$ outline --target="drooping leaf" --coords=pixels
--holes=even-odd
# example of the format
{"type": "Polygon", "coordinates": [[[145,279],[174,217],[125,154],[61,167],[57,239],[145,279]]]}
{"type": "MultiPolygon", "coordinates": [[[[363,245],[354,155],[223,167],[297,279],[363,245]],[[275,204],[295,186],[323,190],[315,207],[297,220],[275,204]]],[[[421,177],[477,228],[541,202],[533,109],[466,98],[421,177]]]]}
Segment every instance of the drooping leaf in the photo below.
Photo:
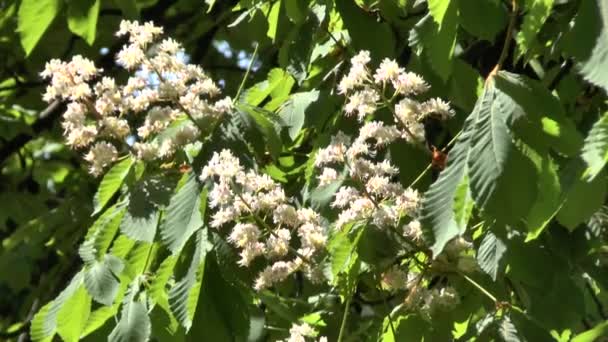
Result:
{"type": "Polygon", "coordinates": [[[135,280],[131,285],[123,301],[120,320],[108,337],[108,341],[113,342],[143,342],[148,341],[151,331],[151,323],[148,314],[147,306],[145,301],[137,300],[135,298],[139,289],[139,280],[135,280]]]}
{"type": "Polygon", "coordinates": [[[502,240],[492,232],[488,231],[482,240],[481,244],[477,253],[477,260],[481,269],[489,275],[495,281],[496,281],[501,265],[501,261],[506,251],[506,246],[502,240]]]}
{"type": "Polygon", "coordinates": [[[593,126],[585,139],[584,145],[581,152],[582,159],[586,162],[587,168],[583,176],[587,180],[591,181],[598,175],[608,161],[608,113],[605,113],[593,126]]]}
{"type": "Polygon", "coordinates": [[[267,16],[268,25],[267,36],[274,42],[276,41],[277,31],[279,24],[279,17],[282,5],[281,6],[282,1],[280,0],[275,2],[270,5],[271,7],[269,12],[267,16]]]}
{"type": "Polygon", "coordinates": [[[201,228],[203,224],[203,219],[199,209],[201,201],[201,188],[194,173],[184,176],[188,178],[184,185],[172,196],[166,211],[166,215],[160,226],[160,231],[161,239],[174,255],[178,255],[185,243],[195,231],[201,228]]]}
{"type": "Polygon", "coordinates": [[[18,30],[21,40],[21,44],[25,50],[26,56],[29,55],[38,43],[47,29],[51,24],[61,9],[63,2],[59,0],[24,0],[20,2],[18,14],[18,30]]]}
{"type": "Polygon", "coordinates": [[[169,292],[169,302],[171,310],[177,319],[187,331],[191,328],[193,318],[195,314],[204,275],[206,254],[209,248],[209,243],[206,238],[206,231],[199,230],[196,235],[196,239],[195,246],[190,265],[186,274],[175,285],[169,292]]]}
{"type": "Polygon", "coordinates": [[[71,31],[81,37],[90,45],[94,43],[96,35],[96,29],[100,6],[100,0],[83,0],[79,1],[72,1],[68,3],[67,15],[68,19],[68,25],[71,31]]]}
{"type": "Polygon", "coordinates": [[[94,197],[94,215],[102,211],[107,203],[120,188],[124,180],[125,179],[134,163],[134,161],[131,157],[127,157],[112,167],[104,176],[94,197]]]}
{"type": "Polygon", "coordinates": [[[283,105],[279,112],[279,116],[283,119],[288,128],[289,135],[292,140],[296,138],[298,134],[304,125],[307,108],[314,102],[318,100],[319,94],[318,90],[308,92],[296,93],[291,95],[287,103],[283,105]]]}

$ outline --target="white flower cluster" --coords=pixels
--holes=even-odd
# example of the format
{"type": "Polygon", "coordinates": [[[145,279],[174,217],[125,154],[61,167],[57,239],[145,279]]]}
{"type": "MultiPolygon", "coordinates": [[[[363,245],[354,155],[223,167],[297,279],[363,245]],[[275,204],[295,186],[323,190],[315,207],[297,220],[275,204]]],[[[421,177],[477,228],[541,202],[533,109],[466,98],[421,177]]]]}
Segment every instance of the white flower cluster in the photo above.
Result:
{"type": "Polygon", "coordinates": [[[235,223],[228,239],[234,246],[240,249],[240,266],[248,266],[257,257],[262,255],[273,262],[258,275],[255,285],[256,290],[262,290],[282,281],[295,271],[302,270],[313,280],[320,275],[308,262],[324,247],[327,239],[319,214],[308,208],[297,209],[291,205],[282,188],[267,175],[259,174],[253,170],[246,171],[235,156],[229,150],[224,150],[219,153],[215,153],[202,171],[201,180],[214,179],[214,185],[209,194],[209,206],[217,210],[212,216],[211,227],[219,228],[229,223],[235,223]],[[298,249],[291,247],[293,233],[300,239],[298,249]],[[294,259],[287,261],[283,260],[291,254],[294,259]]]}
{"type": "Polygon", "coordinates": [[[117,147],[124,146],[128,136],[136,140],[131,149],[135,157],[148,161],[171,158],[178,149],[200,137],[199,122],[207,119],[216,120],[233,109],[230,97],[212,102],[220,93],[219,89],[199,66],[185,63],[181,57],[182,45],[171,39],[159,40],[164,30],[150,23],[140,24],[136,21],[122,21],[117,36],[128,36],[130,42],[117,54],[116,62],[130,71],[140,70],[121,86],[111,77],[100,77],[101,69],[96,68],[93,62],[80,56],[74,56],[69,63],[54,59],[48,62],[41,76],[51,80],[43,97],[48,103],[57,99],[68,101],[62,124],[68,145],[76,150],[93,146],[84,158],[90,163],[90,172],[98,176],[117,159],[117,147]],[[138,127],[132,126],[143,121],[138,127]]]}
{"type": "Polygon", "coordinates": [[[454,309],[460,302],[460,298],[456,290],[450,286],[439,288],[433,288],[429,290],[422,290],[422,299],[423,303],[420,310],[424,317],[430,319],[433,314],[437,312],[444,312],[454,309]]]}
{"type": "Polygon", "coordinates": [[[422,141],[424,137],[424,128],[421,122],[424,117],[431,116],[444,120],[451,117],[455,114],[446,101],[436,98],[421,103],[411,98],[411,96],[422,94],[429,89],[428,84],[418,75],[412,72],[406,72],[395,60],[384,59],[372,75],[368,65],[371,60],[369,51],[362,51],[351,59],[351,70],[343,77],[338,86],[339,93],[347,95],[347,102],[345,106],[345,114],[349,116],[356,114],[361,123],[370,114],[374,113],[380,105],[388,106],[394,114],[395,121],[406,131],[408,140],[422,141]],[[400,98],[401,100],[394,105],[393,101],[400,98]],[[392,94],[385,93],[392,88],[392,94]]]}
{"type": "MultiPolygon", "coordinates": [[[[287,340],[282,340],[282,342],[306,342],[307,338],[311,342],[311,338],[315,338],[317,336],[317,332],[307,323],[297,324],[294,323],[289,331],[290,335],[287,340]]],[[[320,337],[315,341],[320,342],[327,342],[327,337],[320,337]]]]}
{"type": "Polygon", "coordinates": [[[328,146],[318,151],[315,161],[315,166],[324,168],[318,180],[321,185],[330,183],[337,179],[338,172],[333,167],[340,166],[346,167],[349,177],[353,182],[353,186],[347,185],[340,188],[335,195],[332,207],[342,209],[335,226],[338,230],[350,222],[368,219],[380,228],[388,226],[396,227],[402,218],[406,216],[414,217],[418,208],[420,199],[418,192],[412,189],[406,189],[398,182],[392,180],[393,176],[397,175],[398,171],[388,160],[375,161],[371,158],[377,157],[381,149],[400,137],[402,133],[394,126],[387,126],[378,121],[369,121],[361,128],[358,137],[353,141],[342,132],[338,132],[332,139],[328,146]]]}

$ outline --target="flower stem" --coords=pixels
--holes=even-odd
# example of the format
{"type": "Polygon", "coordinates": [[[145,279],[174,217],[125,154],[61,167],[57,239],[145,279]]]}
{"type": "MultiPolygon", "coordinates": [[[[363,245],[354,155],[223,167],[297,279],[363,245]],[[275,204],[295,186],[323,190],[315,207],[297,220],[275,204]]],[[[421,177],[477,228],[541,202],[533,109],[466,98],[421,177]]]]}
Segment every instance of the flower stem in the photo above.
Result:
{"type": "Polygon", "coordinates": [[[342,342],[343,340],[347,321],[349,313],[350,305],[352,297],[350,296],[349,296],[346,301],[344,311],[340,328],[338,337],[337,342],[342,342]]]}
{"type": "Polygon", "coordinates": [[[233,100],[233,104],[236,104],[245,85],[248,78],[257,54],[259,46],[259,43],[256,43],[254,50],[254,51],[250,60],[244,76],[240,84],[236,94],[233,100]]]}

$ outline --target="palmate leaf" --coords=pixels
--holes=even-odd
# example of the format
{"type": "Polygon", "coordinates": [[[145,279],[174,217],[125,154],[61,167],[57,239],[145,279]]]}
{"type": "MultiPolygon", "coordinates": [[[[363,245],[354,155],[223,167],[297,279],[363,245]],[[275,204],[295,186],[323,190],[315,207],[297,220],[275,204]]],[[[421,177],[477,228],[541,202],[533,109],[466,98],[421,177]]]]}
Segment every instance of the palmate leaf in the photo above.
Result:
{"type": "Polygon", "coordinates": [[[184,328],[188,331],[192,325],[192,321],[196,310],[204,274],[205,266],[205,260],[207,252],[211,247],[206,237],[206,231],[199,230],[196,235],[196,240],[193,254],[190,265],[186,274],[175,285],[169,292],[169,302],[172,312],[184,328]]]}
{"type": "Polygon", "coordinates": [[[201,191],[201,187],[196,178],[196,174],[191,173],[183,176],[187,178],[183,186],[173,195],[167,208],[165,217],[160,226],[160,233],[162,241],[171,251],[175,255],[179,254],[186,242],[195,231],[201,228],[203,224],[203,218],[201,214],[200,207],[201,202],[206,202],[206,196],[201,200],[201,191]]]}
{"type": "Polygon", "coordinates": [[[119,189],[134,163],[134,160],[129,156],[112,167],[104,176],[94,197],[94,215],[102,211],[105,206],[108,202],[119,189]]]}
{"type": "MultiPolygon", "coordinates": [[[[30,337],[35,341],[51,341],[57,331],[58,323],[58,316],[64,307],[83,285],[83,273],[79,271],[72,279],[66,288],[53,300],[40,309],[32,319],[30,330],[30,337]]],[[[86,301],[84,300],[78,304],[86,305],[86,301]]],[[[63,328],[62,326],[63,331],[68,332],[63,328]]]]}
{"type": "Polygon", "coordinates": [[[608,161],[608,113],[605,113],[593,126],[585,139],[581,154],[582,159],[585,161],[587,168],[583,176],[587,180],[591,181],[597,176],[604,167],[608,161]]]}
{"type": "Polygon", "coordinates": [[[437,256],[449,240],[465,231],[471,204],[467,199],[468,190],[477,207],[486,215],[502,222],[514,222],[528,213],[536,196],[536,183],[537,175],[533,164],[516,146],[509,126],[518,123],[526,114],[521,106],[512,98],[495,85],[499,82],[508,83],[511,74],[500,72],[487,81],[483,92],[471,113],[464,123],[461,135],[457,139],[455,145],[451,152],[447,167],[425,194],[422,204],[421,219],[426,238],[432,243],[431,250],[437,256]]]}

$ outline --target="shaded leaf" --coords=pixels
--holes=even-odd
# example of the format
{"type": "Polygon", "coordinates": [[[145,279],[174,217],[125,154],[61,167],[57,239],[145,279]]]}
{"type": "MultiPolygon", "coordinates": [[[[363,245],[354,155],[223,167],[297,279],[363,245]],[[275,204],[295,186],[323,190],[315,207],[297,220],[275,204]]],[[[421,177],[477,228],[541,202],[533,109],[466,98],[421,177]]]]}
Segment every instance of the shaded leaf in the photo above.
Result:
{"type": "Polygon", "coordinates": [[[287,103],[282,106],[279,112],[279,115],[283,120],[288,128],[289,135],[292,140],[296,138],[303,126],[305,121],[307,108],[314,102],[318,100],[319,94],[318,90],[308,92],[296,93],[291,95],[287,103]]]}
{"type": "Polygon", "coordinates": [[[139,289],[139,280],[135,280],[131,285],[123,301],[123,305],[120,319],[117,324],[108,337],[108,341],[113,342],[143,342],[148,341],[151,333],[151,323],[148,314],[147,306],[145,302],[136,300],[135,298],[139,289]]]}
{"type": "Polygon", "coordinates": [[[605,113],[593,126],[585,139],[581,154],[582,159],[586,162],[587,168],[583,176],[587,180],[593,180],[600,172],[608,161],[608,113],[605,113]]]}
{"type": "Polygon", "coordinates": [[[84,284],[89,294],[98,302],[109,306],[113,303],[119,290],[120,282],[118,278],[124,267],[122,260],[112,255],[107,254],[102,261],[96,261],[85,268],[84,275],[84,284]]]}

